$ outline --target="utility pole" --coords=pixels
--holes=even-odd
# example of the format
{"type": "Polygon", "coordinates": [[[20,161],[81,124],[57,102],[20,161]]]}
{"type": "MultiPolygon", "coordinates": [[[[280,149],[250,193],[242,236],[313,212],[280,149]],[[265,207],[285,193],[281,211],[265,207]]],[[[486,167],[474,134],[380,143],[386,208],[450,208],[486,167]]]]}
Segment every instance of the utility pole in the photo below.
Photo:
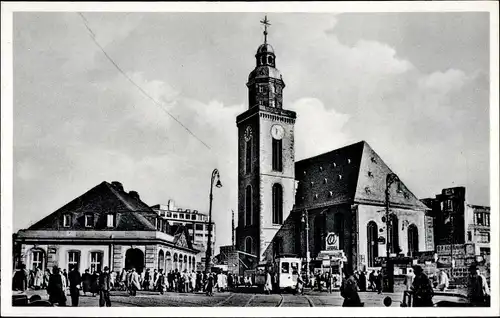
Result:
{"type": "MultiPolygon", "coordinates": [[[[386,237],[387,235],[386,242],[386,275],[388,272],[389,267],[390,251],[390,247],[389,243],[390,241],[392,246],[395,243],[391,241],[393,240],[389,240],[389,228],[392,224],[392,219],[391,221],[389,217],[390,205],[390,187],[394,182],[398,182],[398,191],[400,187],[400,181],[397,175],[393,173],[389,173],[386,178],[385,200],[386,206],[386,237]]],[[[390,285],[388,279],[388,288],[391,293],[393,288],[391,282],[390,285]]],[[[396,231],[399,229],[395,229],[396,231]]]]}
{"type": "Polygon", "coordinates": [[[309,230],[308,213],[307,209],[304,209],[302,217],[302,222],[305,223],[305,243],[306,253],[305,257],[306,261],[306,276],[308,280],[309,278],[309,230]]]}
{"type": "Polygon", "coordinates": [[[234,210],[232,210],[232,245],[234,248],[235,244],[235,223],[234,214],[234,210]]]}

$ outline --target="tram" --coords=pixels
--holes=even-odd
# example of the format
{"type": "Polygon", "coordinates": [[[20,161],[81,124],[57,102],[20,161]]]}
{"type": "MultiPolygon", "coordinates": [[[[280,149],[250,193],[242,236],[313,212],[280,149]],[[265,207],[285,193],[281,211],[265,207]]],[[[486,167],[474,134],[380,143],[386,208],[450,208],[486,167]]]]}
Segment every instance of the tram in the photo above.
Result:
{"type": "Polygon", "coordinates": [[[294,289],[296,288],[298,276],[300,275],[302,262],[301,258],[293,257],[277,257],[273,263],[259,264],[256,269],[255,276],[255,284],[263,289],[266,281],[266,276],[268,272],[271,273],[271,276],[276,275],[277,279],[277,283],[276,287],[281,290],[288,289],[294,289]]]}

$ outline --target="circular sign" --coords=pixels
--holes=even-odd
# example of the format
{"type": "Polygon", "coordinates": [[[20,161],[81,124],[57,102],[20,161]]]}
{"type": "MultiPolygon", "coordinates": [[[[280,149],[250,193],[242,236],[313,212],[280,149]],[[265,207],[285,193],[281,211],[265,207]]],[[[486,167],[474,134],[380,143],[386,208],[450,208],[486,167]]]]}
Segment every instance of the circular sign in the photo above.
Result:
{"type": "Polygon", "coordinates": [[[384,216],[382,216],[382,222],[386,223],[384,222],[386,222],[386,217],[384,216]]]}
{"type": "Polygon", "coordinates": [[[332,233],[327,236],[327,244],[330,245],[334,245],[337,241],[337,237],[336,235],[332,233]]]}

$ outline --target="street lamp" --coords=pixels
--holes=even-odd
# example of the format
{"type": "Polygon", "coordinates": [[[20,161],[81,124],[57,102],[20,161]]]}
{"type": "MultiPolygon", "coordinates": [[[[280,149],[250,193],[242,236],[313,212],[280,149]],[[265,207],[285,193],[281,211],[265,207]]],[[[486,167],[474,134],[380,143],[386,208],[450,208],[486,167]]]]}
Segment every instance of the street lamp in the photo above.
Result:
{"type": "Polygon", "coordinates": [[[308,281],[309,279],[309,230],[308,213],[307,209],[304,209],[302,216],[302,223],[305,223],[305,231],[306,239],[305,237],[306,243],[305,241],[306,249],[306,276],[308,281]]]}
{"type": "MultiPolygon", "coordinates": [[[[390,247],[389,244],[389,228],[392,224],[392,219],[391,221],[389,217],[390,201],[390,188],[393,183],[397,181],[398,187],[398,192],[400,192],[401,185],[400,180],[397,175],[393,173],[389,173],[386,178],[385,200],[386,202],[386,230],[386,270],[390,269],[389,268],[390,247]]],[[[388,286],[388,288],[392,290],[392,286],[388,286]]],[[[391,239],[391,245],[394,244],[391,239]]],[[[399,229],[395,229],[396,231],[399,229]]]]}
{"type": "Polygon", "coordinates": [[[205,273],[208,274],[209,270],[210,262],[212,255],[212,211],[213,191],[213,187],[215,179],[217,179],[216,185],[214,185],[218,188],[221,188],[222,186],[220,179],[219,171],[216,169],[214,169],[211,176],[211,181],[209,199],[209,219],[208,236],[208,240],[206,252],[205,267],[205,273]]]}

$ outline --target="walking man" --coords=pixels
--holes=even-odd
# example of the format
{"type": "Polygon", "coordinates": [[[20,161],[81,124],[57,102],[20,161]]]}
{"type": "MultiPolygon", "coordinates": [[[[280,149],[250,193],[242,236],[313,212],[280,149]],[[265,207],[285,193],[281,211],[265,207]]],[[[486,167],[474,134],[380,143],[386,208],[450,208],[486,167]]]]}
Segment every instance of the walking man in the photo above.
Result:
{"type": "Polygon", "coordinates": [[[433,299],[433,290],[432,285],[428,277],[423,271],[422,267],[416,264],[413,268],[415,275],[415,279],[414,277],[412,289],[414,293],[414,298],[413,307],[433,307],[432,297],[433,299]]]}
{"type": "Polygon", "coordinates": [[[100,296],[99,303],[99,307],[111,307],[110,295],[111,285],[110,275],[108,266],[105,266],[102,273],[100,274],[99,279],[99,290],[100,296]]]}
{"type": "Polygon", "coordinates": [[[78,270],[76,265],[72,265],[70,268],[70,271],[68,275],[70,294],[72,305],[72,306],[77,307],[78,307],[79,303],[79,291],[82,281],[80,273],[78,270]]]}

